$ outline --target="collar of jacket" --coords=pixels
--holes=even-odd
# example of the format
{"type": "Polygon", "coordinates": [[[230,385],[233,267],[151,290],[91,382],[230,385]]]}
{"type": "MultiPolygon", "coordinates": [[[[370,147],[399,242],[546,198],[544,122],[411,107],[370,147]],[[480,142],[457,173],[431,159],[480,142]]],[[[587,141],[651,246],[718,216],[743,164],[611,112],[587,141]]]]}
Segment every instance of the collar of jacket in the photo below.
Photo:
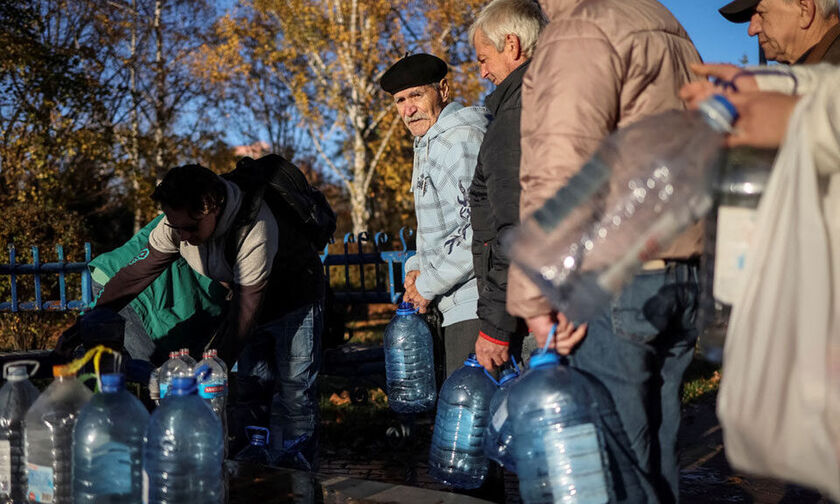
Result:
{"type": "Polygon", "coordinates": [[[436,121],[422,137],[415,137],[414,141],[415,149],[422,145],[427,144],[433,138],[451,126],[445,118],[465,107],[457,102],[453,101],[443,108],[436,121]]]}
{"type": "Polygon", "coordinates": [[[560,17],[574,8],[585,0],[537,0],[549,21],[553,20],[560,17]]]}
{"type": "Polygon", "coordinates": [[[494,117],[498,115],[501,105],[505,103],[511,95],[515,94],[521,87],[524,75],[530,62],[530,58],[511,72],[496,88],[493,92],[489,94],[485,100],[485,105],[494,117]]]}
{"type": "MultiPolygon", "coordinates": [[[[796,64],[816,64],[824,61],[827,53],[835,44],[840,43],[840,22],[828,30],[818,43],[809,49],[797,60],[796,64]]],[[[834,61],[826,61],[832,63],[838,63],[834,61]]]]}
{"type": "Polygon", "coordinates": [[[211,236],[212,239],[216,239],[227,233],[233,222],[237,214],[241,204],[241,192],[236,184],[227,180],[223,180],[226,187],[226,194],[225,207],[219,215],[215,229],[211,236]]]}

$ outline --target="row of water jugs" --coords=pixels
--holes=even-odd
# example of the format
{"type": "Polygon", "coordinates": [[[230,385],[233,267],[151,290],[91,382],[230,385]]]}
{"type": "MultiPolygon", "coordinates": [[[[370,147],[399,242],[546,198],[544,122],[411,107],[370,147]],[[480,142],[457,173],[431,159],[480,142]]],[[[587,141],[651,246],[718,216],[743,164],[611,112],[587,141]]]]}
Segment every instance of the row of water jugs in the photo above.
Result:
{"type": "Polygon", "coordinates": [[[6,382],[0,390],[0,502],[27,503],[219,503],[224,497],[222,420],[197,393],[219,378],[217,370],[224,367],[206,352],[195,373],[185,372],[168,380],[166,397],[150,416],[138,398],[126,390],[122,373],[99,375],[100,393],[94,394],[76,377],[73,366],[54,366],[54,380],[41,394],[29,380],[27,362],[12,362],[3,367],[6,382]]]}
{"type": "MultiPolygon", "coordinates": [[[[498,381],[483,369],[473,354],[444,383],[437,399],[437,410],[429,457],[429,472],[436,479],[454,487],[472,489],[481,487],[488,473],[490,459],[518,475],[521,496],[526,503],[560,502],[569,503],[603,503],[611,500],[601,420],[615,414],[608,392],[600,384],[561,362],[561,358],[553,351],[538,350],[530,357],[528,369],[521,373],[515,362],[502,366],[498,381]]],[[[423,321],[408,304],[403,303],[385,331],[386,381],[390,408],[399,413],[414,413],[431,410],[434,406],[435,388],[431,334],[423,321]]]]}

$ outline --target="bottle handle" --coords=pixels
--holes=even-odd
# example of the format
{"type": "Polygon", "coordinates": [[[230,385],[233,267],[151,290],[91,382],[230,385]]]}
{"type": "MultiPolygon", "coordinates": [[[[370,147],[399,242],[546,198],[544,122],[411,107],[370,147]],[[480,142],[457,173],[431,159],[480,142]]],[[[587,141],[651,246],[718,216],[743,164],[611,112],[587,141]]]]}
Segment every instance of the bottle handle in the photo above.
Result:
{"type": "Polygon", "coordinates": [[[265,444],[267,445],[269,441],[270,437],[270,433],[269,429],[263,427],[255,426],[246,426],[245,429],[246,436],[250,442],[252,437],[252,433],[260,433],[264,434],[265,440],[265,444]]]}
{"type": "Polygon", "coordinates": [[[5,363],[2,369],[2,377],[5,381],[8,377],[8,369],[13,366],[21,365],[32,366],[32,371],[27,373],[29,378],[35,375],[40,367],[40,362],[33,360],[19,360],[5,363]]]}
{"type": "Polygon", "coordinates": [[[488,371],[487,369],[482,367],[484,373],[496,386],[497,388],[500,384],[500,382],[493,377],[488,371]]]}
{"type": "Polygon", "coordinates": [[[543,353],[547,352],[550,345],[554,337],[558,327],[558,323],[554,323],[550,329],[547,337],[546,342],[542,350],[543,353]]]}

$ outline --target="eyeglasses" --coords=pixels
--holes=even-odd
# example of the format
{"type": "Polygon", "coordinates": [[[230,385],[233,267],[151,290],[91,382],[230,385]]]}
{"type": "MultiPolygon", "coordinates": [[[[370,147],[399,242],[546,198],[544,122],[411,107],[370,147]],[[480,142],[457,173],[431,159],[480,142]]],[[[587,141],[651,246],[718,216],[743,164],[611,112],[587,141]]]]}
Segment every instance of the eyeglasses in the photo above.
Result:
{"type": "Polygon", "coordinates": [[[193,224],[185,226],[175,226],[165,221],[166,226],[179,232],[194,233],[198,231],[200,223],[211,214],[209,213],[196,220],[195,219],[193,224]]]}

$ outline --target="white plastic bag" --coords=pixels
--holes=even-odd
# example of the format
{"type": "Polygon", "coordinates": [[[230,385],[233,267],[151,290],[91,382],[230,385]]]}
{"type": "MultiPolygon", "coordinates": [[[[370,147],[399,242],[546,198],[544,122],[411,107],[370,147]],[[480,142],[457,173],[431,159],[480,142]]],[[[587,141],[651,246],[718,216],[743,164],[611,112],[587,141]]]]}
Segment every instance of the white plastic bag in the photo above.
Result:
{"type": "Polygon", "coordinates": [[[838,383],[829,363],[840,336],[832,327],[840,288],[832,282],[832,260],[819,183],[808,141],[809,125],[804,113],[807,97],[803,97],[790,119],[787,137],[779,153],[768,185],[759,207],[755,234],[750,251],[746,285],[733,309],[726,340],[717,412],[723,428],[725,452],[732,466],[746,472],[774,477],[815,488],[840,501],[840,471],[836,438],[838,418],[829,414],[832,390],[838,383]]]}

